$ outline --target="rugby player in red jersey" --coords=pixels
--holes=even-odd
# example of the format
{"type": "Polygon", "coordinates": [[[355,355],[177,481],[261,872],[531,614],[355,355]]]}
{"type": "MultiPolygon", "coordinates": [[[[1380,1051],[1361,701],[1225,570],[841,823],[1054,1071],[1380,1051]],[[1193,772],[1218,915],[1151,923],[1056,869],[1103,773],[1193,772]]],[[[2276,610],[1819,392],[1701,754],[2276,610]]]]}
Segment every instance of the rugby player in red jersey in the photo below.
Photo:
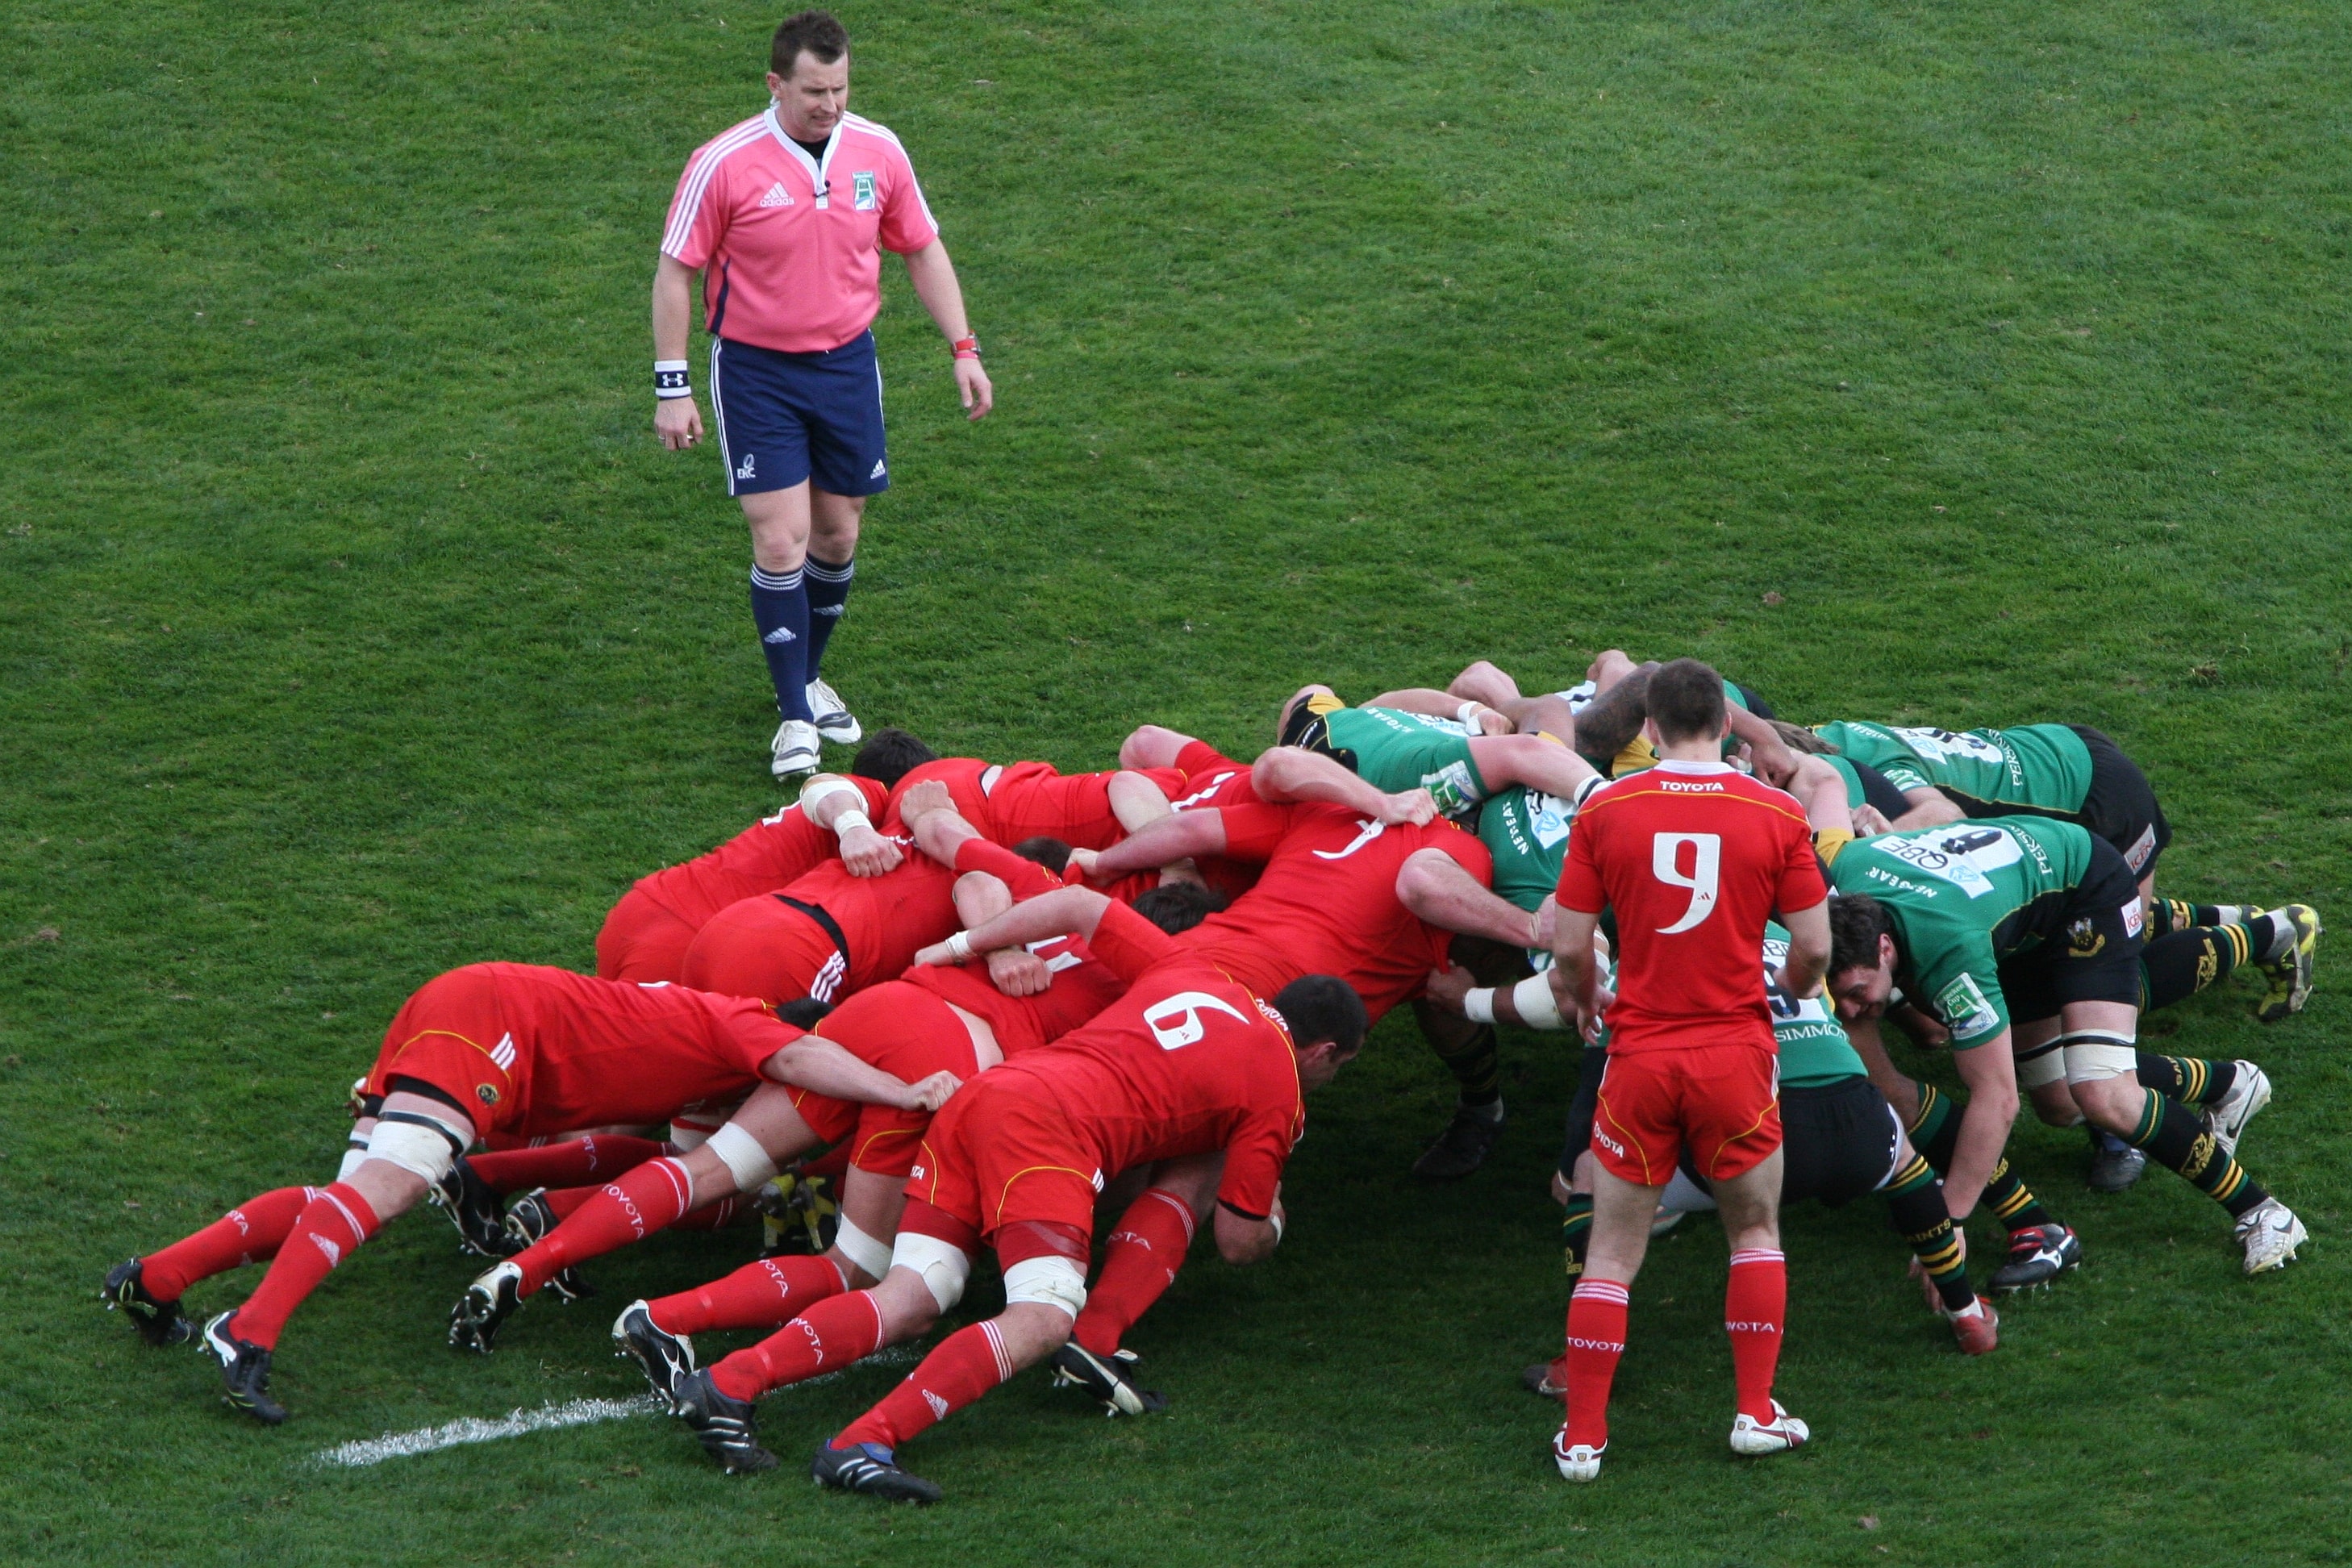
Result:
{"type": "Polygon", "coordinates": [[[1819,994],[1829,953],[1827,892],[1802,807],[1783,793],[1742,775],[1719,760],[1727,724],[1722,680],[1707,665],[1684,658],[1660,667],[1648,679],[1646,733],[1662,758],[1655,767],[1591,792],[1580,810],[1559,884],[1553,971],[1561,1008],[1591,1039],[1606,1019],[1610,1049],[1594,1119],[1595,1192],[1591,1245],[1567,1317],[1567,1419],[1553,1446],[1559,1470],[1571,1481],[1596,1479],[1607,1443],[1606,1404],[1626,1329],[1628,1289],[1641,1264],[1660,1196],[1686,1149],[1713,1185],[1732,1254],[1725,1309],[1739,1395],[1729,1444],[1740,1455],[1773,1454],[1803,1444],[1810,1432],[1771,1397],[1786,1304],[1786,1272],[1777,1228],[1781,1165],[1772,1008],[1758,963],[1768,918],[1778,918],[1792,935],[1778,984],[1794,998],[1819,994]],[[1592,939],[1603,910],[1614,910],[1618,932],[1617,994],[1601,989],[1592,939]]]}
{"type": "MultiPolygon", "coordinates": [[[[858,994],[818,1027],[862,1058],[900,1072],[941,1068],[965,1078],[1055,1042],[1117,1001],[1139,969],[1130,956],[1123,969],[1097,957],[1075,929],[1108,924],[1115,953],[1162,955],[1169,935],[1191,926],[1216,906],[1209,890],[1189,884],[1149,890],[1133,904],[1077,920],[1028,921],[1031,936],[996,950],[1031,952],[1052,973],[1049,988],[1009,996],[990,981],[976,958],[960,962],[944,944],[902,978],[858,994]]],[[[824,1257],[763,1258],[705,1287],[625,1309],[613,1331],[620,1351],[636,1361],[658,1393],[676,1402],[681,1380],[696,1367],[691,1335],[725,1329],[775,1329],[824,1300],[879,1279],[887,1268],[906,1180],[929,1118],[795,1094],[795,1107],[821,1137],[846,1140],[853,1162],[842,1195],[840,1236],[824,1257]]],[[[1007,851],[976,839],[942,846],[937,827],[958,819],[941,811],[920,819],[915,832],[928,852],[954,852],[959,867],[996,868],[1028,908],[1068,910],[1072,900],[1105,904],[1104,895],[1063,886],[1038,867],[1023,879],[1007,851]]],[[[820,1338],[798,1344],[814,1370],[830,1369],[820,1338]]]]}
{"type": "Polygon", "coordinates": [[[272,1354],[288,1317],[347,1255],[427,1194],[478,1136],[495,1131],[525,1135],[594,1125],[658,1122],[684,1105],[740,1097],[765,1079],[852,1099],[905,1106],[937,1106],[952,1086],[917,1089],[780,1021],[756,1002],[666,985],[638,986],[535,965],[483,963],[445,973],[412,995],[394,1019],[364,1088],[381,1107],[361,1123],[337,1180],[322,1189],[283,1189],[264,1194],[170,1248],[119,1266],[107,1277],[106,1298],[126,1307],[151,1342],[172,1343],[191,1336],[178,1300],[189,1283],[247,1261],[272,1257],[271,1268],[248,1300],[204,1325],[202,1346],[221,1363],[228,1403],[273,1426],[287,1414],[268,1392],[272,1354]]]}
{"type": "Polygon", "coordinates": [[[1084,849],[1108,847],[1140,826],[1169,814],[1171,793],[1182,787],[1185,775],[1174,766],[1065,774],[1042,761],[1000,764],[975,758],[950,758],[932,761],[910,771],[891,791],[885,825],[898,821],[898,805],[908,791],[921,783],[935,782],[947,785],[956,810],[986,837],[1008,847],[1034,837],[1052,837],[1084,849]]]}
{"type": "MultiPolygon", "coordinates": [[[[501,1326],[530,1297],[575,1265],[669,1227],[706,1205],[756,1189],[775,1175],[779,1165],[832,1143],[862,1126],[858,1103],[779,1088],[754,1092],[707,1141],[680,1154],[647,1160],[593,1194],[547,1233],[475,1279],[451,1312],[451,1344],[488,1354],[501,1326]]],[[[1002,1054],[984,1021],[967,1031],[949,1005],[888,984],[859,989],[851,1005],[870,989],[888,992],[873,1004],[835,1008],[817,1028],[862,1061],[914,1075],[905,1081],[960,1080],[990,1065],[1002,1054]]],[[[908,793],[904,804],[929,850],[869,884],[879,889],[930,868],[952,889],[948,924],[982,921],[1011,905],[1008,879],[1034,894],[1059,884],[1041,868],[984,840],[950,807],[947,786],[933,781],[908,793]]],[[[887,1248],[858,1224],[887,1228],[896,1221],[896,1190],[905,1173],[888,1171],[887,1160],[876,1166],[882,1181],[859,1184],[855,1205],[845,1188],[841,1236],[849,1262],[887,1248]]],[[[1037,954],[1017,952],[986,955],[988,973],[1018,995],[1045,991],[1051,973],[1037,954]]],[[[1117,996],[1117,988],[1090,988],[1078,980],[1056,996],[1066,1030],[1117,996]]],[[[885,1147],[904,1142],[928,1121],[929,1105],[911,1124],[868,1118],[873,1134],[885,1147]]]]}
{"type": "Polygon", "coordinates": [[[640,981],[680,981],[684,955],[694,936],[709,919],[738,900],[780,890],[836,854],[853,874],[875,877],[898,864],[900,849],[873,827],[893,788],[910,769],[936,759],[930,749],[903,729],[878,730],[859,750],[847,775],[817,774],[805,783],[796,804],[763,819],[717,849],[639,879],[610,911],[596,940],[597,973],[604,978],[640,981]]]}
{"type": "Polygon", "coordinates": [[[1237,1265],[1263,1258],[1281,1237],[1280,1174],[1303,1123],[1302,1092],[1324,1083],[1361,1045],[1365,1014],[1352,992],[1328,975],[1294,981],[1270,1005],[1213,968],[1196,963],[1102,895],[1071,888],[1048,899],[1081,908],[1074,924],[1105,963],[1138,976],[1134,988],[1098,1018],[1052,1045],[983,1073],[933,1120],[914,1170],[888,1271],[878,1287],[824,1301],[768,1341],[683,1381],[677,1411],[729,1471],[768,1469],[776,1460],[756,1439],[752,1402],[760,1394],[921,1332],[960,1300],[973,1254],[984,1244],[995,1248],[1006,1279],[1006,1311],[944,1340],[901,1388],[818,1452],[812,1471],[823,1483],[889,1498],[936,1500],[938,1489],[895,1465],[897,1445],[1063,1345],[1083,1305],[1095,1198],[1111,1174],[1162,1160],[1223,1152],[1216,1227],[1221,1251],[1237,1265]]]}

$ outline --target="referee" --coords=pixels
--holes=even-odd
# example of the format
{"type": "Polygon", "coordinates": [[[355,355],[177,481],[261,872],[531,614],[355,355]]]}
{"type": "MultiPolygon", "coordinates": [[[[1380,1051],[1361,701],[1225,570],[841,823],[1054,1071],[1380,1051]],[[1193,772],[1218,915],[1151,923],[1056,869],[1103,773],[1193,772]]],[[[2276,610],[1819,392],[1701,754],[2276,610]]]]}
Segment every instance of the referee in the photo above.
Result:
{"type": "Polygon", "coordinates": [[[862,728],[821,674],[822,654],[844,610],[866,499],[888,488],[879,372],[870,323],[879,310],[879,249],[902,254],[915,291],[950,343],[959,395],[973,421],[990,413],[993,392],[968,328],[957,277],[900,142],[887,128],[848,113],[849,44],[845,28],[829,12],[811,9],[786,19],[772,37],[767,110],[706,142],[688,160],[669,210],[652,290],[656,434],[667,449],[694,447],[705,434],[686,361],[695,274],[701,273],[706,329],[711,337],[709,399],[731,494],[740,500],[751,535],[751,601],[782,720],[772,743],[772,772],[778,779],[814,770],[821,739],[854,745],[862,728]]]}

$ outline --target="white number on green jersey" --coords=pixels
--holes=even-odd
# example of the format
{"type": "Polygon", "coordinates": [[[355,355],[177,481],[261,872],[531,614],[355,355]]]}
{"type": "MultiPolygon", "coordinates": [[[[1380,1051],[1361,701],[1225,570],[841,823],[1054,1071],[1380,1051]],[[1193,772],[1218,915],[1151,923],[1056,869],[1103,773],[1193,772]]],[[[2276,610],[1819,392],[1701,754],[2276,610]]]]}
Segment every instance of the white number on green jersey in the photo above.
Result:
{"type": "Polygon", "coordinates": [[[2017,863],[2023,857],[2015,840],[2002,829],[1970,824],[1957,824],[1921,834],[1873,840],[1871,847],[1927,875],[1936,877],[1957,887],[1973,900],[1995,890],[1987,874],[2017,863]]]}

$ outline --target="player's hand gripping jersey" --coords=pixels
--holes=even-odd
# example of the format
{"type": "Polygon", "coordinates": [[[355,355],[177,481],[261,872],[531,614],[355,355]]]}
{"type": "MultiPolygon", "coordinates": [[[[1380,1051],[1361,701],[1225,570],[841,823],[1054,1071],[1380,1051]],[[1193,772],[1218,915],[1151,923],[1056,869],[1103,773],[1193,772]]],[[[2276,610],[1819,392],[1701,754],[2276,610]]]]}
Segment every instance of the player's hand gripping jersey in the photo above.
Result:
{"type": "Polygon", "coordinates": [[[1785,1088],[1811,1088],[1866,1075],[1866,1068],[1824,996],[1797,998],[1780,988],[1776,978],[1788,955],[1789,932],[1776,922],[1768,924],[1762,956],[1765,983],[1771,1011],[1780,1083],[1785,1088]]]}
{"type": "Polygon", "coordinates": [[[598,1126],[662,1122],[684,1106],[739,1099],[761,1080],[761,1065],[803,1033],[777,1020],[756,1001],[675,986],[606,981],[543,966],[497,963],[469,965],[441,975],[416,992],[396,1015],[369,1079],[368,1093],[384,1095],[399,1079],[414,1079],[469,1113],[477,1131],[537,1134],[598,1126]]]}
{"type": "Polygon", "coordinates": [[[2138,936],[2137,896],[2118,855],[2100,858],[2113,873],[2105,879],[2094,877],[2095,841],[2085,828],[2053,820],[2014,817],[1958,823],[1863,839],[1848,847],[1832,868],[1832,883],[1842,893],[1869,893],[1888,910],[1896,928],[1899,956],[1895,980],[1908,999],[1951,1029],[1953,1048],[1966,1049],[1992,1040],[2011,1026],[2011,1004],[2001,979],[2002,965],[2047,947],[2084,949],[2082,966],[2104,965],[2118,953],[2136,965],[2138,936]],[[2086,921],[2079,943],[2071,929],[2086,921]],[[2096,901],[2087,910],[2078,891],[2096,901]]]}

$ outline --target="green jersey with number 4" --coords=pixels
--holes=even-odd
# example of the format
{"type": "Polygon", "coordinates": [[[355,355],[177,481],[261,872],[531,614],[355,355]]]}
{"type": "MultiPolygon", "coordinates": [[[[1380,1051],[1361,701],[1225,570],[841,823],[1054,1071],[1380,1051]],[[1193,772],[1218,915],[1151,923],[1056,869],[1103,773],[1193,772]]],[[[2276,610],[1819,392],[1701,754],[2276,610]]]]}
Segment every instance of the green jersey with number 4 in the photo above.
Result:
{"type": "Polygon", "coordinates": [[[1774,978],[1786,958],[1790,934],[1776,922],[1767,922],[1763,956],[1767,994],[1769,1000],[1780,1063],[1780,1081],[1786,1087],[1812,1087],[1866,1074],[1865,1067],[1823,995],[1803,1000],[1790,995],[1779,987],[1774,978]]]}
{"type": "Polygon", "coordinates": [[[2067,894],[2084,879],[2091,862],[2091,835],[2078,825],[2035,817],[2008,817],[1950,824],[1860,839],[1849,844],[1830,866],[1830,885],[1840,894],[1869,893],[1886,908],[1895,923],[1898,951],[1896,983],[1909,999],[1951,1029],[1954,1049],[1987,1044],[2011,1026],[1998,975],[2000,961],[2061,935],[2067,894]]]}
{"type": "Polygon", "coordinates": [[[1491,794],[1471,756],[1469,730],[1457,721],[1382,708],[1338,708],[1323,715],[1331,748],[1353,752],[1358,774],[1384,793],[1398,793],[1423,786],[1430,790],[1442,815],[1458,817],[1475,807],[1491,794]]]}
{"type": "Polygon", "coordinates": [[[1932,786],[1943,792],[1970,817],[1993,817],[2020,808],[2067,816],[2082,811],[2092,783],[2092,759],[2083,738],[2065,725],[2044,724],[1961,731],[1840,721],[1817,727],[1817,732],[1843,756],[1874,766],[1904,792],[1932,786]]]}

